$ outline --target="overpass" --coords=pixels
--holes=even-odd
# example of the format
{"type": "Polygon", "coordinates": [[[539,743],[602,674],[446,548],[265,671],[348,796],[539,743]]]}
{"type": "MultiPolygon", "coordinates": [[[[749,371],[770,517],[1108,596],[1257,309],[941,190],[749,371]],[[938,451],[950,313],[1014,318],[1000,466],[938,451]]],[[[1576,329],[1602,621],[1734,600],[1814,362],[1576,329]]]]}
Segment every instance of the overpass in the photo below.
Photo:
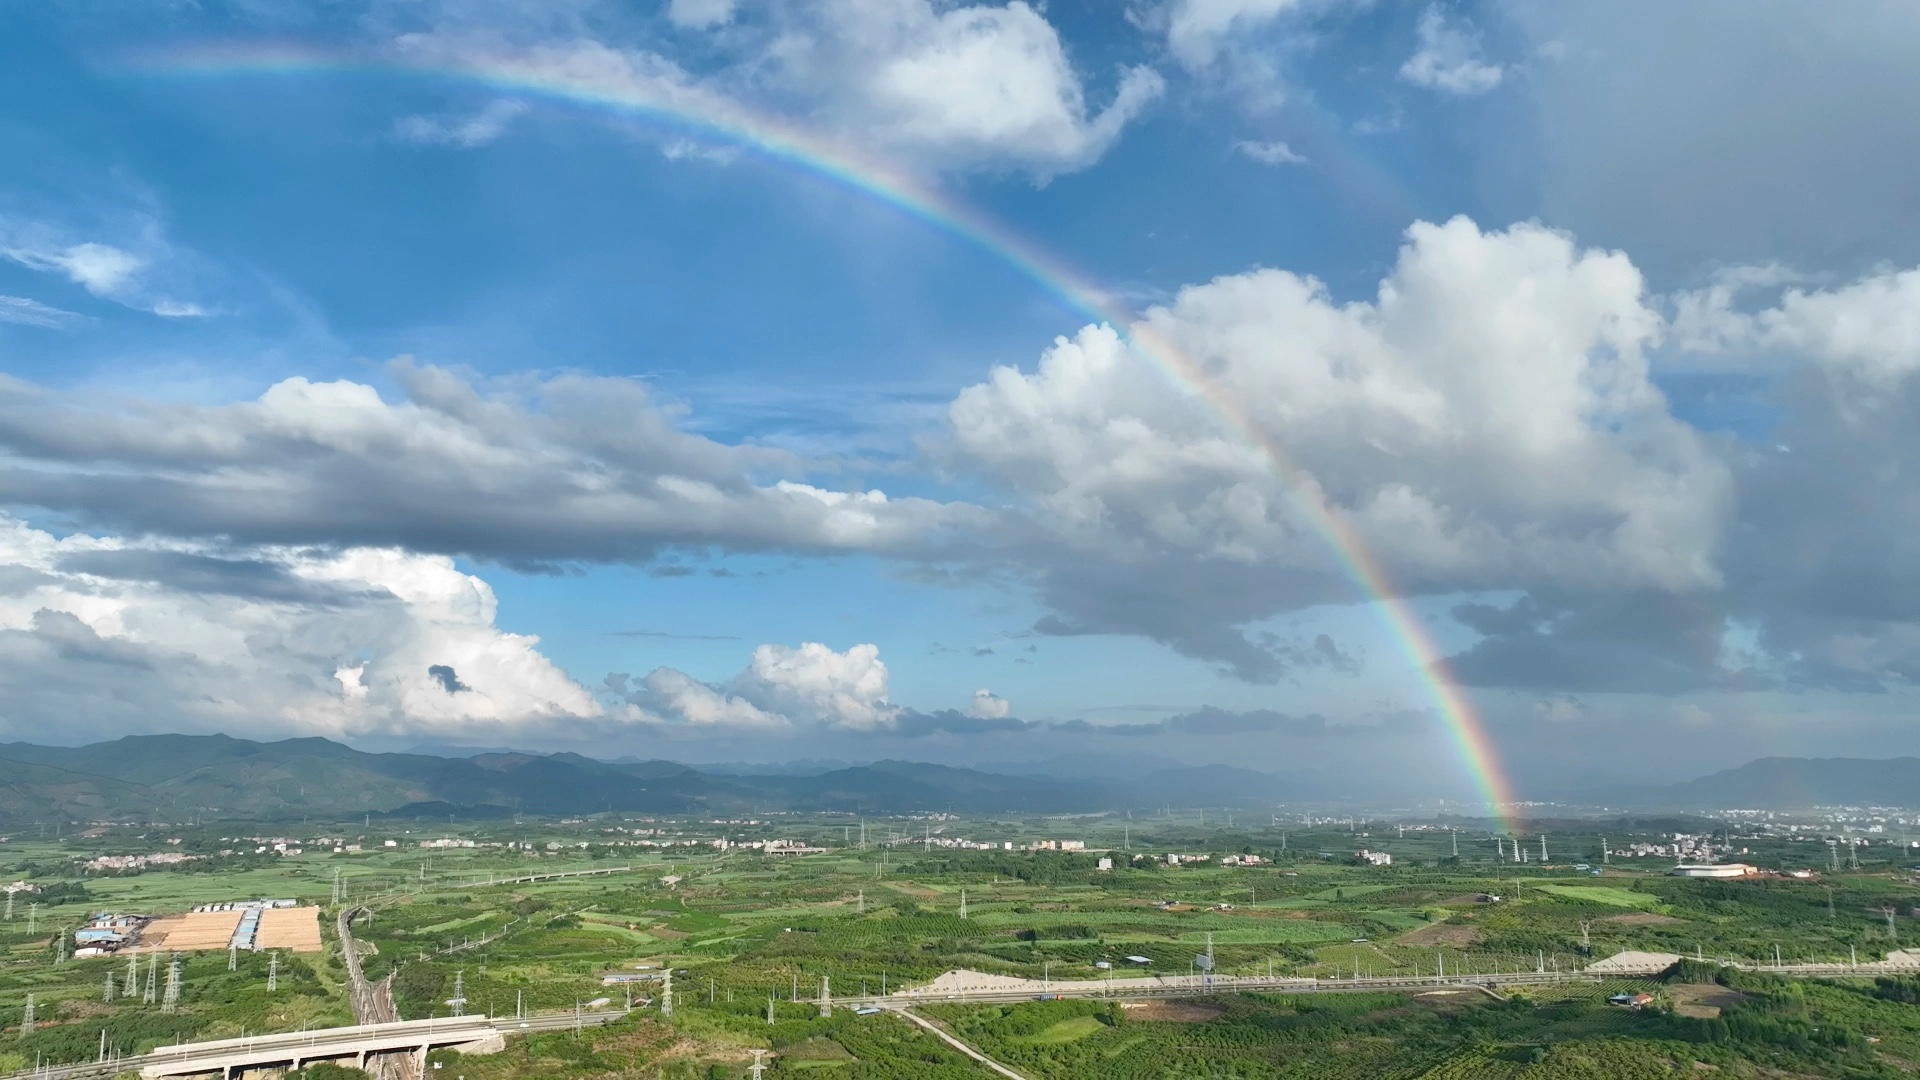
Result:
{"type": "Polygon", "coordinates": [[[351,1059],[356,1067],[364,1067],[370,1054],[406,1050],[422,1061],[432,1048],[451,1047],[469,1053],[494,1053],[503,1047],[502,1031],[486,1016],[473,1016],[363,1025],[157,1047],[145,1056],[138,1067],[144,1080],[212,1074],[230,1077],[236,1072],[275,1066],[293,1070],[313,1061],[351,1059]]]}
{"type": "Polygon", "coordinates": [[[110,1055],[95,1061],[61,1065],[47,1065],[10,1075],[25,1080],[103,1080],[137,1070],[145,1080],[193,1076],[236,1077],[250,1070],[298,1068],[318,1060],[363,1063],[373,1054],[404,1053],[418,1076],[427,1051],[448,1047],[466,1053],[490,1053],[503,1049],[504,1037],[604,1025],[628,1015],[618,1010],[544,1015],[520,1018],[473,1016],[342,1027],[164,1046],[145,1054],[126,1056],[110,1055]]]}

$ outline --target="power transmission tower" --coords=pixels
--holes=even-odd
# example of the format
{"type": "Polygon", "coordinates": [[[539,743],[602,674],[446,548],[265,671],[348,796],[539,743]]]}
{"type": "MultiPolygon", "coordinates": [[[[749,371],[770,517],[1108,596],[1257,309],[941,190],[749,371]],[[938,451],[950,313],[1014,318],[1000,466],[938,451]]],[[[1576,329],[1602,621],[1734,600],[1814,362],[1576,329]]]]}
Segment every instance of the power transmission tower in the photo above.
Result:
{"type": "Polygon", "coordinates": [[[447,1003],[451,1007],[453,1016],[463,1016],[466,999],[464,995],[464,969],[456,972],[456,978],[453,997],[447,1003]]]}
{"type": "Polygon", "coordinates": [[[173,953],[169,965],[169,973],[162,1005],[162,1013],[174,1014],[178,1008],[181,989],[181,957],[179,953],[173,953]]]}
{"type": "Polygon", "coordinates": [[[673,1007],[672,968],[670,963],[664,970],[661,1008],[660,1013],[663,1018],[668,1018],[672,1017],[673,1007]]]}
{"type": "Polygon", "coordinates": [[[819,1003],[819,1013],[822,1018],[829,1018],[832,1013],[832,1001],[829,986],[829,978],[823,974],[821,984],[819,1003]]]}
{"type": "Polygon", "coordinates": [[[775,1023],[775,996],[770,992],[767,1003],[767,1022],[770,1026],[775,1023]]]}
{"type": "Polygon", "coordinates": [[[763,1080],[765,1065],[762,1059],[766,1051],[759,1049],[753,1049],[754,1061],[751,1067],[751,1074],[752,1080],[763,1080]]]}
{"type": "Polygon", "coordinates": [[[963,920],[967,919],[966,894],[964,887],[960,892],[959,918],[963,920]]]}
{"type": "Polygon", "coordinates": [[[237,946],[230,944],[227,971],[237,971],[237,946]]]}
{"type": "Polygon", "coordinates": [[[1450,829],[1450,837],[1452,850],[1451,852],[1453,857],[1457,858],[1459,853],[1458,850],[1457,829],[1450,829]]]}
{"type": "Polygon", "coordinates": [[[150,1005],[157,1000],[157,968],[158,958],[157,953],[150,954],[142,1003],[150,1005]]]}
{"type": "Polygon", "coordinates": [[[864,889],[860,889],[857,895],[857,913],[864,914],[864,889]]]}
{"type": "Polygon", "coordinates": [[[277,991],[278,973],[278,953],[273,951],[270,956],[267,990],[270,994],[277,991]]]}
{"type": "Polygon", "coordinates": [[[103,997],[103,1002],[110,1003],[114,1000],[115,986],[115,979],[113,974],[110,970],[106,975],[103,997]]]}
{"type": "Polygon", "coordinates": [[[26,998],[21,1026],[21,1035],[24,1036],[32,1033],[35,1027],[35,1008],[34,995],[29,993],[26,998]]]}
{"type": "Polygon", "coordinates": [[[129,956],[129,966],[125,977],[123,997],[132,998],[139,990],[138,978],[138,970],[139,958],[137,954],[129,956]]]}
{"type": "Polygon", "coordinates": [[[1602,861],[1603,865],[1610,863],[1610,848],[1607,839],[1601,836],[1602,854],[1602,861]]]}
{"type": "Polygon", "coordinates": [[[35,932],[37,924],[37,910],[40,905],[36,902],[29,905],[29,923],[28,932],[31,934],[35,932]]]}
{"type": "Polygon", "coordinates": [[[341,868],[335,868],[332,885],[332,902],[337,905],[342,901],[344,896],[342,873],[341,868]]]}
{"type": "Polygon", "coordinates": [[[1890,944],[1897,944],[1897,935],[1895,921],[1895,908],[1890,905],[1883,909],[1886,920],[1888,935],[1890,944]]]}
{"type": "Polygon", "coordinates": [[[1547,842],[1547,836],[1543,833],[1540,837],[1540,849],[1541,853],[1540,862],[1545,865],[1549,860],[1547,842]]]}
{"type": "Polygon", "coordinates": [[[1590,921],[1583,919],[1580,922],[1583,949],[1591,949],[1590,938],[1590,921]]]}
{"type": "Polygon", "coordinates": [[[68,931],[63,927],[59,932],[56,961],[57,964],[63,964],[68,958],[68,931]]]}

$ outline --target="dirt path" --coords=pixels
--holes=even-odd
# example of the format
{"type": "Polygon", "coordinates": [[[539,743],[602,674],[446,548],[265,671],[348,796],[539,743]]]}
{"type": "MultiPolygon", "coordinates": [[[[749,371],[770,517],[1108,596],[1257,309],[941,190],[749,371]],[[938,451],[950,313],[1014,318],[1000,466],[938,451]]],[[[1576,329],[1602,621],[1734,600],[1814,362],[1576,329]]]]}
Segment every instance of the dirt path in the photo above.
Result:
{"type": "Polygon", "coordinates": [[[1026,1080],[1022,1075],[984,1055],[931,1021],[905,1009],[899,1009],[898,1014],[929,1031],[946,1043],[997,1073],[1012,1080],[1026,1080]]]}

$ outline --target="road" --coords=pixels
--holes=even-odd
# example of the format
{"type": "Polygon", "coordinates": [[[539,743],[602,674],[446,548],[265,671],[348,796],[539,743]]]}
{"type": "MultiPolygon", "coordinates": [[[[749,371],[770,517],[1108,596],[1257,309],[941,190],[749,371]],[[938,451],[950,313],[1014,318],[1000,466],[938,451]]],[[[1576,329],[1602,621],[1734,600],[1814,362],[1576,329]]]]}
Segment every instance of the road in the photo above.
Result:
{"type": "Polygon", "coordinates": [[[1455,990],[1601,982],[1600,976],[1574,972],[1521,972],[1461,977],[1375,977],[1328,979],[1252,976],[1174,976],[1093,981],[1031,981],[1030,985],[947,990],[921,988],[897,991],[887,995],[835,997],[834,1007],[910,1008],[918,1005],[944,1003],[1014,1003],[1045,998],[1139,1000],[1261,991],[1285,993],[1339,993],[1389,991],[1455,990]]]}

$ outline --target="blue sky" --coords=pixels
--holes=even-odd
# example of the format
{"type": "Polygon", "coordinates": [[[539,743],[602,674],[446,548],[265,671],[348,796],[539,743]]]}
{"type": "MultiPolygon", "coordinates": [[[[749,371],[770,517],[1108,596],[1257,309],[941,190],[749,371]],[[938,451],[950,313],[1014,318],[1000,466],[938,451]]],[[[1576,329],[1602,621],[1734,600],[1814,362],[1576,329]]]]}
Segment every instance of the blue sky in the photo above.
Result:
{"type": "MultiPolygon", "coordinates": [[[[83,3],[0,15],[0,360],[11,378],[0,435],[7,527],[0,677],[14,692],[10,736],[87,738],[148,729],[327,734],[371,746],[516,744],[720,760],[903,757],[1002,762],[1083,750],[1292,770],[1454,760],[1418,656],[1407,653],[1291,502],[1303,492],[1355,526],[1435,640],[1517,770],[1540,777],[1643,770],[1622,731],[1664,740],[1663,772],[1688,772],[1764,752],[1915,750],[1902,710],[1920,662],[1920,595],[1908,602],[1913,330],[1920,224],[1910,193],[1919,20],[1891,2],[1816,14],[1789,7],[1614,5],[1248,0],[969,5],[932,0],[738,0],[282,4],[259,2],[142,9],[83,3]],[[1184,351],[1249,418],[1246,432],[996,254],[840,181],[714,134],[416,69],[425,55],[444,71],[531,70],[779,124],[913,178],[1079,272],[1184,351]],[[1210,709],[1239,721],[1106,736],[1065,723],[1150,724],[1210,709]],[[339,62],[282,71],[203,58],[297,54],[339,62]],[[1262,440],[1295,460],[1295,473],[1260,459],[1262,440]]],[[[1448,762],[1421,782],[1457,794],[1468,777],[1448,762]]]]}

